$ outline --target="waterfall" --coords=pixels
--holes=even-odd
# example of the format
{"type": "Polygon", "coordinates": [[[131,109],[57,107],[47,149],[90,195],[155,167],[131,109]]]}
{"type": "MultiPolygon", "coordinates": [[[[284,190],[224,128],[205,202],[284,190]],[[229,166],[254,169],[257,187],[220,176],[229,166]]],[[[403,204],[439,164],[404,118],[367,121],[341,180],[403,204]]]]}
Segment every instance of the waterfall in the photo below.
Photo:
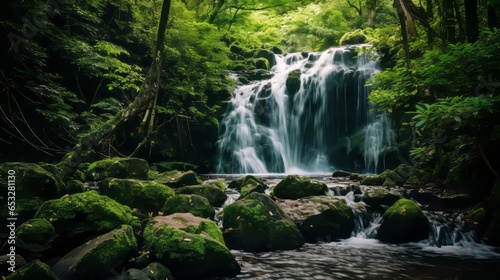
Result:
{"type": "Polygon", "coordinates": [[[237,87],[222,121],[218,145],[219,152],[218,173],[328,173],[337,168],[374,173],[379,170],[379,161],[385,150],[393,144],[394,138],[389,119],[386,114],[376,115],[367,100],[370,87],[364,84],[378,69],[378,62],[365,53],[355,51],[355,47],[337,47],[318,53],[295,53],[283,55],[275,55],[275,65],[271,68],[272,77],[266,80],[257,81],[237,87]]]}

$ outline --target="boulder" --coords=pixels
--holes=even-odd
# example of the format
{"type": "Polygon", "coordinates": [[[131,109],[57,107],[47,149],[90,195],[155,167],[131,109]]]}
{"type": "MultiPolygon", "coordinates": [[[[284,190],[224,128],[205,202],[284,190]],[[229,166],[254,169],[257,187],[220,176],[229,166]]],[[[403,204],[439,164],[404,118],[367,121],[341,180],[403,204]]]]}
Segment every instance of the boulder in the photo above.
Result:
{"type": "Polygon", "coordinates": [[[121,277],[120,279],[125,280],[150,280],[150,279],[147,274],[143,271],[135,268],[131,268],[126,271],[125,272],[121,277]]]}
{"type": "Polygon", "coordinates": [[[167,199],[162,209],[163,215],[168,215],[176,213],[190,213],[198,217],[212,219],[214,219],[215,213],[215,209],[206,198],[198,195],[193,194],[193,195],[180,194],[176,196],[168,199],[167,199]]]}
{"type": "Polygon", "coordinates": [[[323,183],[317,181],[313,181],[306,177],[302,177],[297,175],[288,175],[281,181],[277,184],[273,190],[274,196],[285,199],[296,199],[309,196],[320,195],[325,195],[328,191],[328,187],[323,183]]]}
{"type": "Polygon", "coordinates": [[[83,192],[86,190],[84,183],[79,180],[70,180],[65,184],[67,185],[63,187],[60,192],[62,194],[71,194],[83,192]]]}
{"type": "Polygon", "coordinates": [[[380,186],[385,182],[385,178],[381,176],[377,175],[370,175],[372,176],[367,176],[360,180],[362,181],[358,182],[362,185],[369,185],[376,186],[380,186]]]}
{"type": "MultiPolygon", "coordinates": [[[[268,66],[272,67],[273,66],[276,64],[275,56],[273,52],[271,50],[265,49],[260,49],[255,52],[254,55],[255,58],[263,58],[267,60],[268,62],[268,66]]],[[[268,69],[269,71],[269,68],[268,69]]]]}
{"type": "Polygon", "coordinates": [[[149,167],[148,163],[144,159],[136,158],[108,158],[110,159],[105,159],[94,162],[88,166],[86,173],[89,180],[93,180],[97,181],[102,180],[109,177],[118,178],[148,179],[149,167]]]}
{"type": "Polygon", "coordinates": [[[93,239],[76,248],[61,258],[52,268],[55,274],[61,279],[102,279],[104,275],[108,274],[118,266],[127,262],[137,249],[137,244],[132,227],[128,225],[122,225],[120,227],[93,239]]]}
{"type": "Polygon", "coordinates": [[[144,230],[144,249],[150,251],[160,262],[171,269],[176,279],[194,279],[214,277],[233,277],[240,272],[240,267],[225,245],[221,232],[216,223],[210,220],[196,217],[190,213],[178,213],[168,216],[158,216],[150,219],[144,230]]]}
{"type": "Polygon", "coordinates": [[[134,179],[126,179],[108,178],[99,183],[99,189],[101,194],[106,195],[120,203],[128,206],[132,208],[138,208],[143,213],[148,213],[153,212],[155,213],[161,209],[167,199],[173,197],[175,194],[174,190],[167,186],[153,181],[142,181],[134,179]]]}
{"type": "Polygon", "coordinates": [[[175,189],[175,194],[195,194],[204,197],[209,201],[212,206],[217,207],[221,206],[226,200],[227,196],[223,190],[218,187],[209,185],[195,185],[193,186],[187,186],[175,189]]]}
{"type": "Polygon", "coordinates": [[[174,278],[171,272],[168,268],[161,264],[157,262],[154,262],[149,264],[146,268],[142,269],[143,273],[144,271],[149,278],[149,279],[154,280],[174,280],[174,278]]]}
{"type": "Polygon", "coordinates": [[[131,214],[131,209],[127,206],[122,205],[106,196],[101,195],[94,191],[87,191],[87,192],[70,195],[66,195],[61,198],[47,201],[42,204],[35,215],[35,218],[40,218],[45,219],[52,223],[58,235],[57,241],[67,241],[67,245],[79,244],[117,227],[123,224],[129,224],[138,227],[140,222],[131,214]]]}
{"type": "Polygon", "coordinates": [[[153,171],[161,172],[174,171],[174,170],[183,171],[196,170],[199,166],[196,165],[191,163],[181,162],[172,162],[168,161],[170,162],[157,162],[150,165],[150,169],[153,171]]]}
{"type": "Polygon", "coordinates": [[[339,41],[339,45],[343,46],[344,45],[362,44],[366,42],[367,38],[363,31],[364,30],[358,29],[353,31],[345,33],[341,38],[339,41]]]}
{"type": "Polygon", "coordinates": [[[34,163],[13,162],[9,162],[0,165],[0,177],[6,180],[4,184],[2,184],[2,194],[7,194],[8,190],[8,184],[9,176],[15,176],[15,188],[16,198],[39,197],[45,199],[56,198],[60,193],[60,189],[64,184],[53,174],[45,169],[34,163]]]}
{"type": "Polygon", "coordinates": [[[363,187],[363,196],[362,200],[369,206],[369,210],[377,212],[384,213],[387,208],[391,206],[403,196],[402,190],[390,190],[384,187],[363,187]]]}
{"type": "Polygon", "coordinates": [[[223,221],[224,237],[229,247],[233,249],[239,249],[258,252],[262,251],[285,250],[296,249],[304,244],[304,239],[294,222],[290,218],[270,197],[264,194],[253,192],[246,197],[231,204],[225,207],[223,211],[223,221]]]}
{"type": "Polygon", "coordinates": [[[8,275],[3,279],[12,280],[24,280],[28,279],[45,280],[58,280],[59,278],[53,273],[48,265],[44,263],[39,260],[35,260],[22,267],[18,269],[13,273],[8,275]]]}
{"type": "Polygon", "coordinates": [[[208,184],[208,185],[217,187],[223,191],[225,191],[226,190],[228,186],[225,183],[225,182],[220,179],[216,179],[218,180],[207,182],[205,183],[208,184]]]}
{"type": "Polygon", "coordinates": [[[348,177],[353,173],[345,171],[341,170],[337,170],[333,172],[332,177],[348,177]]]}
{"type": "Polygon", "coordinates": [[[53,242],[56,237],[56,233],[54,227],[48,220],[44,219],[31,219],[26,222],[20,225],[16,230],[16,245],[30,252],[37,253],[44,251],[50,248],[53,242]]]}
{"type": "Polygon", "coordinates": [[[416,242],[428,238],[429,234],[429,222],[418,205],[413,201],[408,199],[402,198],[389,208],[386,211],[382,217],[382,222],[377,232],[377,239],[385,242],[397,244],[411,242],[416,242]]]}
{"type": "Polygon", "coordinates": [[[278,199],[277,203],[298,227],[307,242],[313,243],[319,241],[331,241],[350,237],[355,225],[355,218],[352,210],[345,201],[337,197],[325,196],[316,196],[299,199],[301,200],[278,199]]]}
{"type": "Polygon", "coordinates": [[[387,169],[382,174],[381,172],[380,177],[385,178],[385,180],[383,184],[382,183],[383,186],[392,187],[397,186],[395,185],[402,186],[407,181],[395,172],[393,170],[387,169]]]}
{"type": "Polygon", "coordinates": [[[228,187],[237,189],[240,193],[241,194],[240,198],[242,198],[253,192],[265,193],[264,192],[268,189],[268,186],[261,180],[252,175],[248,175],[244,177],[236,180],[234,180],[230,183],[228,187]]]}
{"type": "Polygon", "coordinates": [[[204,182],[199,179],[195,172],[191,171],[182,172],[175,170],[173,171],[168,171],[160,174],[155,180],[158,183],[164,184],[172,188],[177,188],[185,186],[202,184],[204,182]]]}

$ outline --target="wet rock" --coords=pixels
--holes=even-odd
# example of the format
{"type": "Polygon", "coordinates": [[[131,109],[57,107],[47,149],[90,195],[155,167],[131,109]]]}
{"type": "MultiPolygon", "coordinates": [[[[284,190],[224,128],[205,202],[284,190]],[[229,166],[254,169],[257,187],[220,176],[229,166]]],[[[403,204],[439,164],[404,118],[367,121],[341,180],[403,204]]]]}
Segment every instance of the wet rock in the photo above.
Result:
{"type": "Polygon", "coordinates": [[[135,268],[130,268],[132,269],[128,269],[124,274],[121,279],[126,280],[150,280],[150,279],[147,274],[143,271],[135,268]]]}
{"type": "Polygon", "coordinates": [[[353,211],[344,200],[336,197],[326,196],[315,196],[300,199],[298,200],[278,199],[277,203],[298,227],[307,242],[313,243],[319,241],[331,241],[350,237],[355,225],[353,211]]]}
{"type": "Polygon", "coordinates": [[[161,209],[167,199],[173,197],[175,194],[174,190],[167,186],[153,181],[144,181],[133,179],[127,179],[107,178],[99,184],[100,188],[99,189],[101,194],[106,195],[120,203],[128,206],[132,208],[138,208],[143,213],[148,213],[153,212],[155,213],[161,209]]]}
{"type": "Polygon", "coordinates": [[[20,268],[15,271],[14,273],[7,275],[5,279],[10,280],[24,280],[28,279],[45,280],[58,280],[59,278],[53,273],[48,265],[44,263],[39,260],[35,260],[20,268]]]}
{"type": "Polygon", "coordinates": [[[209,201],[212,206],[217,207],[221,206],[226,200],[227,196],[223,190],[218,187],[209,185],[196,185],[194,186],[187,186],[175,189],[175,194],[195,194],[204,197],[209,201]]]}
{"type": "Polygon", "coordinates": [[[37,253],[44,251],[50,248],[56,236],[55,230],[53,226],[50,222],[45,219],[31,219],[26,222],[20,225],[16,230],[16,245],[30,252],[37,253]]]}
{"type": "Polygon", "coordinates": [[[363,187],[363,201],[369,206],[368,209],[372,211],[377,212],[384,213],[386,209],[394,204],[398,200],[403,197],[403,191],[400,189],[396,189],[390,190],[386,188],[382,187],[363,187]]]}
{"type": "Polygon", "coordinates": [[[333,172],[332,177],[348,177],[353,173],[345,171],[341,170],[337,170],[333,172]]]}
{"type": "Polygon", "coordinates": [[[349,45],[360,44],[365,43],[367,39],[362,29],[358,29],[353,31],[345,33],[340,40],[339,43],[341,46],[345,45],[349,45]]]}
{"type": "Polygon", "coordinates": [[[440,211],[452,209],[465,209],[473,206],[478,202],[466,194],[440,194],[433,190],[429,188],[424,189],[424,188],[415,189],[408,190],[408,197],[416,201],[425,207],[426,210],[435,211],[440,211]]]}
{"type": "Polygon", "coordinates": [[[208,185],[217,187],[223,191],[225,191],[226,190],[228,186],[225,183],[225,182],[220,179],[217,179],[217,180],[209,182],[207,182],[208,185]]]}
{"type": "Polygon", "coordinates": [[[233,188],[237,189],[240,193],[241,194],[240,198],[242,198],[253,192],[255,192],[264,193],[268,188],[268,186],[261,180],[257,178],[252,175],[248,175],[244,177],[236,180],[234,180],[229,184],[229,188],[233,188]]]}
{"type": "Polygon", "coordinates": [[[109,177],[118,178],[123,178],[146,179],[148,178],[149,167],[148,163],[144,159],[136,158],[110,158],[97,161],[90,164],[86,172],[88,180],[94,180],[98,181],[109,177]]]}
{"type": "Polygon", "coordinates": [[[137,248],[137,242],[134,236],[134,232],[131,226],[127,225],[123,225],[118,228],[100,236],[74,249],[59,260],[52,268],[55,274],[62,279],[97,279],[111,272],[116,267],[123,263],[127,262],[137,248]]]}
{"type": "Polygon", "coordinates": [[[297,69],[290,72],[289,73],[286,80],[286,84],[287,90],[289,94],[293,95],[299,91],[301,82],[301,70],[299,69],[297,69]]]}
{"type": "Polygon", "coordinates": [[[184,172],[175,170],[174,171],[170,171],[162,173],[154,180],[158,183],[164,184],[172,188],[177,188],[185,186],[196,185],[204,183],[201,179],[199,179],[196,173],[192,171],[188,171],[184,172]]]}
{"type": "MultiPolygon", "coordinates": [[[[254,55],[255,58],[263,58],[267,60],[268,62],[268,66],[272,67],[273,66],[277,63],[276,62],[274,54],[271,50],[265,49],[259,49],[261,50],[257,50],[254,55]]],[[[268,69],[269,71],[269,68],[268,69]]]]}
{"type": "Polygon", "coordinates": [[[84,183],[78,180],[69,180],[66,184],[66,186],[61,189],[60,193],[65,194],[73,194],[83,192],[86,190],[84,183]]]}
{"type": "Polygon", "coordinates": [[[195,170],[199,167],[196,165],[191,163],[181,162],[157,162],[155,163],[150,165],[150,169],[153,171],[156,171],[161,173],[164,172],[177,170],[180,171],[184,171],[195,170]]]}
{"type": "Polygon", "coordinates": [[[182,194],[178,194],[177,196],[167,199],[162,209],[163,215],[168,215],[176,213],[190,213],[198,217],[210,219],[213,219],[215,215],[215,209],[206,198],[195,194],[191,195],[182,194]]]}
{"type": "Polygon", "coordinates": [[[367,176],[362,179],[359,183],[362,185],[369,185],[376,186],[380,186],[385,182],[385,178],[381,176],[375,175],[373,176],[367,176]]]}
{"type": "MultiPolygon", "coordinates": [[[[60,188],[64,185],[55,175],[38,165],[33,163],[13,162],[9,162],[0,165],[0,176],[6,180],[10,174],[14,171],[16,191],[16,197],[20,198],[33,197],[39,197],[45,199],[56,198],[60,193],[60,188]]],[[[3,183],[2,188],[3,194],[7,194],[8,183],[3,183]]]]}
{"type": "Polygon", "coordinates": [[[190,213],[177,213],[172,215],[155,217],[150,219],[144,230],[144,248],[149,251],[163,264],[170,268],[176,278],[185,279],[195,279],[221,276],[232,277],[236,275],[240,272],[240,267],[225,245],[221,232],[216,223],[207,219],[196,217],[190,213]]]}
{"type": "Polygon", "coordinates": [[[385,242],[397,244],[411,242],[416,242],[428,238],[429,234],[429,224],[428,220],[419,207],[414,201],[408,199],[402,198],[389,208],[386,211],[382,217],[382,222],[377,233],[377,239],[385,242]]]}
{"type": "MultiPolygon", "coordinates": [[[[107,232],[123,224],[127,224],[139,226],[137,218],[133,217],[131,213],[131,209],[127,206],[122,205],[106,196],[101,195],[94,191],[87,192],[64,196],[58,199],[50,200],[43,203],[35,215],[35,218],[40,218],[45,219],[52,223],[58,235],[57,240],[62,242],[66,241],[68,246],[84,242],[101,234],[107,232]]],[[[65,247],[61,245],[61,250],[65,247]]]]}
{"type": "Polygon", "coordinates": [[[295,175],[287,175],[283,180],[279,182],[273,190],[274,196],[279,198],[290,199],[296,199],[309,196],[320,195],[325,195],[328,191],[326,184],[317,181],[313,181],[308,178],[295,175]]]}
{"type": "Polygon", "coordinates": [[[388,169],[381,173],[380,176],[381,177],[386,179],[382,185],[385,186],[389,187],[393,187],[397,185],[402,187],[406,180],[399,175],[395,172],[389,169],[388,169]]]}
{"type": "Polygon", "coordinates": [[[171,272],[168,268],[161,264],[157,262],[154,262],[150,264],[145,268],[141,271],[145,272],[149,279],[154,280],[174,280],[174,278],[171,272]]]}
{"type": "Polygon", "coordinates": [[[264,194],[253,192],[246,197],[231,204],[225,207],[223,211],[223,217],[224,237],[229,247],[235,249],[241,249],[247,251],[253,251],[257,252],[262,251],[285,250],[289,250],[298,248],[304,244],[304,239],[294,222],[290,218],[270,197],[264,194]]]}

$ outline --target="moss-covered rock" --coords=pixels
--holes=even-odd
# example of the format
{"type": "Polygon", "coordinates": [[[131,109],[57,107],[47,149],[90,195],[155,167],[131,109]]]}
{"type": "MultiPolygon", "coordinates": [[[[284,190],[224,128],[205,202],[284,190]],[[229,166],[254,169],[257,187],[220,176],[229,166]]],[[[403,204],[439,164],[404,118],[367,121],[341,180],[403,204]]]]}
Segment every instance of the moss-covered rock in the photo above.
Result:
{"type": "Polygon", "coordinates": [[[394,170],[395,174],[396,173],[402,178],[406,180],[412,175],[414,168],[413,166],[406,164],[401,164],[396,168],[394,170]]]}
{"type": "MultiPolygon", "coordinates": [[[[0,177],[9,180],[9,176],[15,176],[16,198],[24,198],[36,196],[46,199],[55,198],[60,194],[60,188],[64,185],[55,175],[38,165],[33,163],[13,162],[9,162],[0,165],[0,177]]],[[[8,184],[4,183],[2,186],[2,193],[6,194],[8,190],[8,184]]]]}
{"type": "Polygon", "coordinates": [[[231,181],[231,182],[228,187],[237,189],[240,193],[241,194],[240,198],[242,198],[246,196],[252,192],[256,192],[263,193],[268,189],[268,186],[261,180],[252,175],[248,175],[239,179],[231,181]]]}
{"type": "Polygon", "coordinates": [[[132,208],[136,208],[140,209],[142,213],[148,213],[153,212],[155,213],[161,209],[167,199],[173,197],[175,194],[174,190],[167,186],[153,181],[142,181],[134,179],[127,179],[107,178],[100,183],[100,187],[99,189],[101,194],[106,195],[120,203],[128,206],[132,208]]]}
{"type": "Polygon", "coordinates": [[[110,159],[105,159],[94,162],[88,166],[86,173],[89,180],[102,180],[109,177],[120,178],[124,178],[147,179],[148,177],[149,167],[148,163],[144,159],[136,158],[108,158],[110,159]]]}
{"type": "Polygon", "coordinates": [[[217,187],[209,185],[196,185],[194,186],[187,186],[175,189],[175,194],[195,194],[204,197],[209,201],[212,206],[218,207],[222,205],[226,201],[227,197],[224,191],[217,187]]]}
{"type": "Polygon", "coordinates": [[[367,38],[363,31],[364,30],[358,29],[353,31],[345,33],[341,38],[339,41],[339,45],[343,46],[344,45],[361,44],[366,42],[367,38]]]}
{"type": "Polygon", "coordinates": [[[199,217],[211,219],[214,219],[215,213],[215,209],[206,198],[195,194],[190,195],[182,194],[178,194],[177,196],[167,199],[162,209],[163,215],[168,215],[176,213],[191,213],[196,216],[199,217]]]}
{"type": "Polygon", "coordinates": [[[176,279],[192,279],[222,276],[231,277],[236,275],[240,272],[240,267],[225,245],[221,232],[216,223],[207,219],[196,217],[190,213],[177,213],[169,216],[160,216],[152,218],[145,228],[143,233],[144,239],[144,249],[150,251],[160,262],[171,269],[176,279]]]}
{"type": "Polygon", "coordinates": [[[61,190],[60,193],[65,194],[71,194],[83,192],[86,190],[84,183],[78,180],[69,180],[66,184],[61,190]]]}
{"type": "Polygon", "coordinates": [[[225,191],[228,187],[224,181],[220,179],[216,179],[218,180],[212,181],[207,183],[208,185],[217,187],[223,191],[225,191]]]}
{"type": "Polygon", "coordinates": [[[377,212],[384,213],[385,209],[393,205],[398,200],[403,197],[402,191],[390,190],[386,188],[382,187],[364,187],[363,190],[363,201],[368,205],[370,210],[377,212]]]}
{"type": "Polygon", "coordinates": [[[341,170],[337,170],[333,172],[332,177],[348,177],[353,173],[345,171],[341,170]]]}
{"type": "MultiPolygon", "coordinates": [[[[274,66],[276,63],[275,57],[274,53],[270,50],[266,49],[260,49],[255,52],[254,55],[255,58],[263,58],[267,60],[270,67],[274,66]]],[[[268,69],[269,71],[269,68],[268,69]]]]}
{"type": "Polygon", "coordinates": [[[196,173],[192,171],[180,172],[182,171],[173,170],[175,171],[170,171],[162,173],[154,180],[157,182],[163,184],[165,184],[170,187],[175,188],[186,186],[202,184],[204,182],[200,179],[199,179],[196,173]]]}
{"type": "Polygon", "coordinates": [[[157,171],[161,173],[169,171],[175,171],[173,170],[183,171],[196,170],[199,166],[195,164],[183,162],[167,161],[169,162],[157,162],[150,165],[150,170],[157,171]]]}
{"type": "Polygon", "coordinates": [[[381,185],[385,186],[392,187],[396,185],[401,186],[405,183],[406,179],[403,178],[395,172],[392,170],[388,169],[379,175],[387,180],[381,185]]]}
{"type": "MultiPolygon", "coordinates": [[[[36,196],[21,198],[21,196],[16,196],[16,206],[17,222],[22,223],[32,218],[33,218],[39,207],[43,204],[44,200],[43,198],[36,196]]],[[[8,212],[7,204],[7,200],[0,196],[0,218],[5,220],[10,216],[8,212]]]]}
{"type": "Polygon", "coordinates": [[[127,224],[139,226],[137,218],[133,217],[131,213],[131,209],[127,206],[122,205],[106,196],[101,195],[94,191],[87,191],[87,192],[69,195],[56,199],[47,201],[42,204],[35,215],[35,218],[42,218],[51,222],[55,229],[60,241],[66,240],[69,244],[73,244],[86,241],[98,235],[109,231],[123,224],[127,224]],[[74,242],[70,243],[73,238],[78,239],[74,242]]]}
{"type": "Polygon", "coordinates": [[[247,251],[262,251],[283,250],[296,249],[303,245],[304,241],[303,237],[295,224],[285,212],[267,195],[254,192],[230,205],[226,206],[223,211],[223,217],[224,237],[227,243],[230,248],[241,249],[247,251]]]}
{"type": "Polygon", "coordinates": [[[45,280],[58,280],[57,276],[54,274],[49,266],[39,260],[35,260],[17,270],[14,273],[7,275],[6,279],[11,280],[24,280],[28,279],[45,280]]]}
{"type": "Polygon", "coordinates": [[[353,211],[344,200],[336,197],[326,196],[316,196],[304,198],[299,200],[278,199],[277,203],[282,208],[284,212],[288,214],[298,227],[307,242],[313,243],[319,241],[331,241],[350,237],[355,225],[353,211]]]}
{"type": "Polygon", "coordinates": [[[124,272],[123,275],[120,276],[120,279],[125,280],[150,280],[150,279],[147,274],[143,271],[135,268],[131,268],[124,272]]]}
{"type": "Polygon", "coordinates": [[[123,225],[107,233],[97,237],[90,241],[76,248],[61,258],[52,268],[55,274],[61,279],[98,279],[111,272],[114,268],[127,261],[134,253],[137,249],[137,244],[132,227],[128,225],[123,225]]]}
{"type": "Polygon", "coordinates": [[[383,220],[377,232],[377,239],[385,242],[399,244],[399,243],[416,242],[428,238],[429,232],[429,224],[428,220],[419,207],[414,201],[408,199],[402,198],[389,208],[386,211],[383,216],[383,220]]]}
{"type": "Polygon", "coordinates": [[[374,176],[367,176],[362,179],[359,183],[362,185],[369,185],[376,186],[380,186],[384,183],[385,179],[386,178],[376,175],[372,175],[374,176]]]}
{"type": "Polygon", "coordinates": [[[258,69],[270,70],[270,65],[269,61],[265,58],[258,58],[254,59],[254,64],[257,70],[258,69]]]}
{"type": "Polygon", "coordinates": [[[16,230],[16,245],[30,252],[38,253],[46,250],[50,248],[56,236],[55,230],[53,226],[50,222],[45,219],[31,219],[26,222],[20,225],[16,230]]]}
{"type": "Polygon", "coordinates": [[[325,195],[328,191],[326,184],[317,181],[313,181],[306,177],[302,177],[297,175],[288,175],[281,181],[277,184],[273,190],[274,195],[279,198],[290,199],[296,199],[310,196],[319,195],[325,195]]]}
{"type": "Polygon", "coordinates": [[[171,272],[167,267],[157,262],[154,262],[149,264],[146,268],[142,269],[143,273],[144,271],[149,278],[149,279],[154,280],[174,280],[173,274],[171,272]]]}

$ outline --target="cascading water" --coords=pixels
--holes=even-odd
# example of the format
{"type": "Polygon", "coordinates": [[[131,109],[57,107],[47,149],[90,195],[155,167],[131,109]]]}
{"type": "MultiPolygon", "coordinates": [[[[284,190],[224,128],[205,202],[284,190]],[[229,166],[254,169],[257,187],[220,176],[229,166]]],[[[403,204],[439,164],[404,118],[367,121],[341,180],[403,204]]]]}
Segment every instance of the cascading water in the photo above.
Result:
{"type": "Polygon", "coordinates": [[[330,172],[334,167],[364,172],[378,172],[379,160],[385,149],[393,144],[394,138],[388,117],[384,114],[378,116],[372,111],[367,99],[370,88],[364,84],[378,69],[378,63],[366,54],[356,52],[354,47],[340,47],[330,49],[321,53],[296,53],[284,55],[275,55],[276,64],[271,69],[273,76],[269,79],[255,82],[237,87],[221,125],[221,132],[218,143],[219,155],[218,173],[315,173],[330,172]]]}

